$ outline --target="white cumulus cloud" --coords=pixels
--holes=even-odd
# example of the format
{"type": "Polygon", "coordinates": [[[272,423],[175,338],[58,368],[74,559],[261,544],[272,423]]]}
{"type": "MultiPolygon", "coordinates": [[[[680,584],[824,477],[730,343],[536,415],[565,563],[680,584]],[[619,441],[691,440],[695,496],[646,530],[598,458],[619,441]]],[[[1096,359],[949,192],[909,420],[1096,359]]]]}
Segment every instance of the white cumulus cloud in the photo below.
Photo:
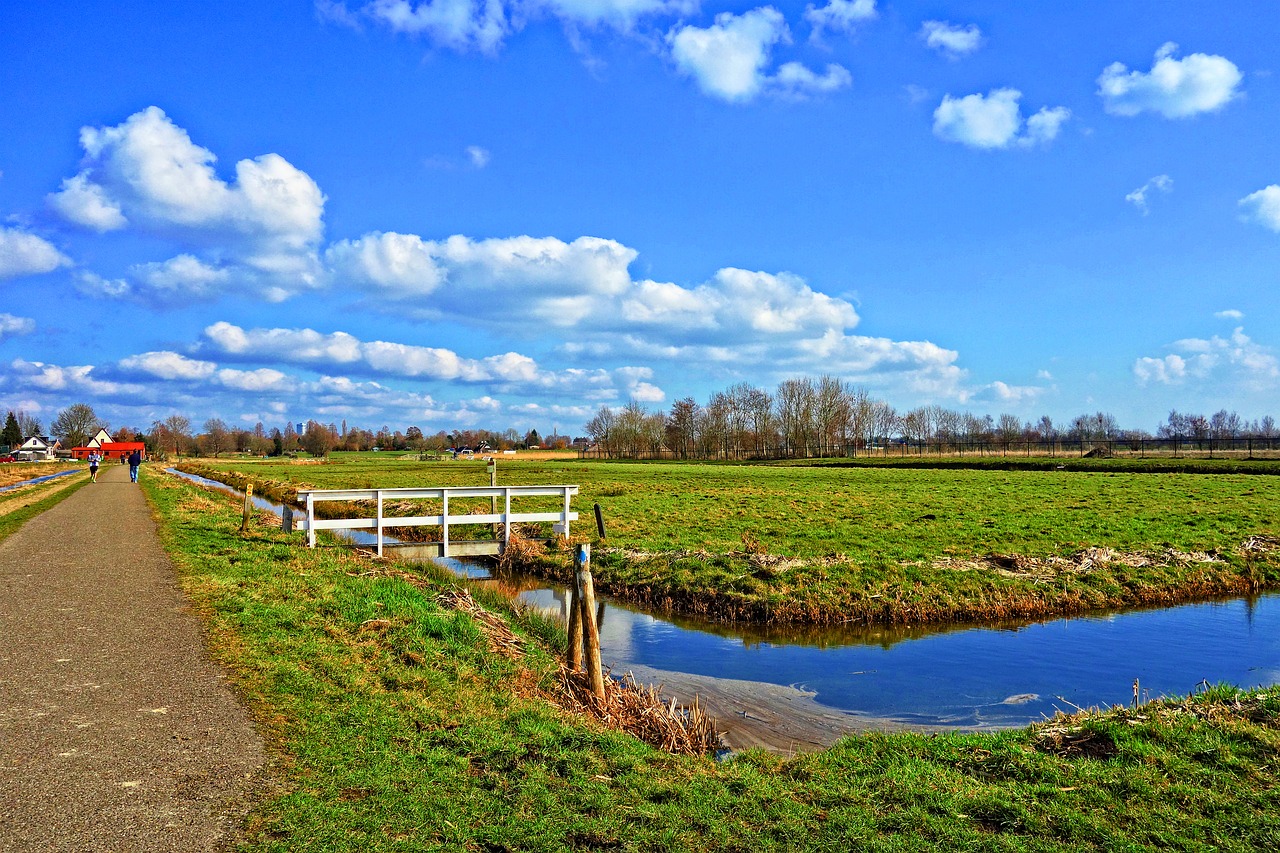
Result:
{"type": "Polygon", "coordinates": [[[215,154],[197,144],[160,109],[152,105],[113,127],[83,127],[80,138],[86,156],[83,171],[63,182],[61,190],[49,196],[51,204],[71,221],[105,232],[131,227],[153,236],[185,242],[203,252],[214,245],[219,262],[185,253],[161,265],[143,264],[138,267],[142,292],[153,286],[160,294],[179,286],[192,286],[198,295],[240,286],[274,301],[320,284],[316,248],[323,234],[324,195],[311,178],[274,152],[236,163],[234,181],[225,181],[214,171],[215,154]],[[183,264],[199,261],[206,273],[180,281],[183,264]],[[216,266],[226,275],[208,275],[216,266]]]}
{"type": "Polygon", "coordinates": [[[1109,65],[1098,78],[1098,93],[1107,112],[1122,116],[1134,116],[1144,112],[1155,112],[1167,118],[1183,118],[1220,109],[1241,95],[1239,87],[1243,76],[1237,66],[1225,57],[1200,53],[1193,53],[1181,59],[1174,58],[1179,46],[1169,41],[1156,52],[1154,64],[1149,72],[1131,71],[1119,61],[1109,65]]]}
{"type": "Polygon", "coordinates": [[[778,72],[769,80],[769,89],[785,96],[802,97],[814,93],[828,93],[850,86],[853,80],[848,70],[837,64],[829,63],[824,73],[819,74],[798,62],[788,62],[779,67],[778,72]]]}
{"type": "Polygon", "coordinates": [[[1244,209],[1247,216],[1271,230],[1280,232],[1280,185],[1270,185],[1247,196],[1239,201],[1239,205],[1244,209]]]}
{"type": "Polygon", "coordinates": [[[727,12],[717,15],[711,27],[683,26],[671,30],[666,37],[673,61],[681,72],[693,78],[704,93],[731,102],[747,102],[764,93],[793,97],[829,92],[849,86],[852,78],[846,68],[830,63],[822,74],[795,62],[786,63],[774,74],[769,73],[774,45],[790,42],[790,33],[782,13],[771,7],[762,7],[737,15],[727,12]]]}
{"type": "Polygon", "coordinates": [[[60,191],[47,196],[51,205],[70,221],[103,232],[120,229],[128,224],[119,204],[108,197],[103,187],[90,181],[87,174],[82,173],[63,180],[60,191]]]}
{"type": "Polygon", "coordinates": [[[1194,381],[1220,388],[1239,386],[1252,390],[1273,391],[1280,387],[1280,360],[1271,348],[1257,343],[1248,336],[1240,326],[1228,337],[1190,338],[1177,341],[1169,346],[1174,352],[1162,357],[1142,357],[1135,361],[1133,372],[1140,384],[1158,383],[1172,385],[1194,381]]]}
{"type": "Polygon", "coordinates": [[[960,58],[976,51],[982,46],[983,41],[980,28],[975,25],[961,26],[938,20],[929,20],[924,22],[920,31],[920,36],[927,46],[952,59],[960,58]]]}
{"type": "Polygon", "coordinates": [[[503,0],[428,0],[414,3],[409,0],[376,0],[361,7],[364,14],[397,33],[426,37],[435,43],[461,51],[476,49],[485,52],[493,52],[499,47],[511,28],[503,0]]]}
{"type": "Polygon", "coordinates": [[[688,25],[671,31],[667,37],[673,58],[681,71],[693,77],[705,93],[731,101],[744,101],[755,97],[763,87],[772,47],[779,42],[789,39],[789,31],[782,14],[772,7],[763,7],[737,15],[726,12],[717,15],[712,26],[705,28],[688,25]]]}
{"type": "Polygon", "coordinates": [[[9,336],[30,334],[35,328],[34,320],[5,313],[0,313],[0,341],[9,336]]]}
{"type": "Polygon", "coordinates": [[[1155,190],[1165,194],[1171,192],[1173,188],[1173,180],[1167,175],[1159,175],[1152,178],[1141,187],[1134,190],[1125,196],[1125,200],[1139,209],[1144,216],[1149,214],[1149,207],[1148,194],[1155,190]]]}
{"type": "Polygon", "coordinates": [[[986,96],[978,93],[958,98],[946,95],[934,114],[933,132],[941,139],[981,149],[1003,149],[1015,146],[1024,148],[1047,143],[1056,138],[1062,124],[1070,118],[1071,112],[1065,107],[1043,108],[1024,121],[1019,103],[1023,93],[1011,87],[992,90],[986,96]]]}
{"type": "Polygon", "coordinates": [[[487,385],[507,389],[513,386],[530,391],[561,390],[571,392],[594,388],[611,388],[616,385],[607,370],[546,372],[534,359],[519,353],[511,352],[476,359],[464,357],[449,349],[384,341],[362,341],[344,332],[325,334],[309,329],[245,329],[223,321],[207,327],[204,332],[205,342],[223,354],[242,360],[271,361],[323,369],[346,368],[380,376],[487,385]]]}
{"type": "Polygon", "coordinates": [[[126,371],[144,373],[152,377],[167,380],[195,380],[206,379],[214,374],[217,368],[216,363],[192,359],[172,351],[153,351],[120,359],[119,367],[126,371]]]}
{"type": "Polygon", "coordinates": [[[826,6],[819,8],[808,4],[803,17],[813,28],[811,38],[816,41],[821,39],[824,31],[851,33],[861,24],[877,17],[877,13],[875,0],[831,0],[826,6]]]}
{"type": "Polygon", "coordinates": [[[71,259],[62,254],[56,247],[41,237],[19,228],[0,227],[0,279],[47,273],[62,267],[72,265],[71,259]]]}

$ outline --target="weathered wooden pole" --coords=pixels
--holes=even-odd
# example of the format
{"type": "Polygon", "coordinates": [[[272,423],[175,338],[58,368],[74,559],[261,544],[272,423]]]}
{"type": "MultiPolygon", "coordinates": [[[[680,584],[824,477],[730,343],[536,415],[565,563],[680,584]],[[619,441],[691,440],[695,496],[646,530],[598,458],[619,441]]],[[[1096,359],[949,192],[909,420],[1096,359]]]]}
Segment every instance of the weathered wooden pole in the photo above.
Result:
{"type": "Polygon", "coordinates": [[[594,504],[594,513],[598,531],[599,538],[602,542],[607,539],[605,525],[602,510],[598,502],[594,504]]]}
{"type": "Polygon", "coordinates": [[[605,695],[593,583],[590,568],[590,545],[584,542],[577,547],[577,570],[578,584],[581,590],[580,607],[582,623],[584,652],[587,674],[590,679],[593,693],[602,700],[605,695]]]}
{"type": "Polygon", "coordinates": [[[583,659],[583,637],[581,611],[581,597],[577,572],[575,572],[571,584],[568,623],[568,647],[566,657],[566,665],[571,672],[578,672],[582,669],[583,659]]]}
{"type": "Polygon", "coordinates": [[[253,487],[252,483],[248,483],[245,488],[244,500],[242,514],[242,522],[239,530],[243,532],[248,529],[250,516],[252,509],[252,501],[253,487]]]}

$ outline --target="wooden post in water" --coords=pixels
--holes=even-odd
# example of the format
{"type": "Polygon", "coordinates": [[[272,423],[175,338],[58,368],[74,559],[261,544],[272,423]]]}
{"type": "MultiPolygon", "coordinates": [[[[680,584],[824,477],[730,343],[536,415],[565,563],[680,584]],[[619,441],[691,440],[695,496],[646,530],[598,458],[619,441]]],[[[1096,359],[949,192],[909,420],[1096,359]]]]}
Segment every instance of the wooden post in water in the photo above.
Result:
{"type": "Polygon", "coordinates": [[[571,584],[568,620],[568,647],[566,657],[566,665],[571,672],[578,672],[582,669],[583,659],[583,636],[581,612],[581,596],[577,572],[575,572],[571,584]]]}
{"type": "Polygon", "coordinates": [[[244,500],[242,514],[242,522],[239,531],[243,532],[247,530],[252,509],[252,501],[253,487],[252,483],[248,483],[245,488],[244,500]]]}
{"type": "Polygon", "coordinates": [[[602,700],[605,695],[593,583],[590,568],[590,545],[585,543],[578,545],[576,559],[578,584],[581,590],[580,604],[585,662],[593,693],[602,700]]]}

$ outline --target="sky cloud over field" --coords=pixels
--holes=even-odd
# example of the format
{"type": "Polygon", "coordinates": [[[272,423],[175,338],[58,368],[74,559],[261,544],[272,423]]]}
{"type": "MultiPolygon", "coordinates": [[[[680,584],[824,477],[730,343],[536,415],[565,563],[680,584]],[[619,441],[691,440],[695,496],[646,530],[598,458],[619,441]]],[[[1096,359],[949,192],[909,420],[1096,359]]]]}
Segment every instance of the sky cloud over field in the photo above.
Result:
{"type": "Polygon", "coordinates": [[[1133,373],[1140,384],[1220,383],[1225,386],[1274,391],[1280,389],[1280,360],[1272,348],[1257,343],[1244,333],[1243,327],[1237,327],[1229,337],[1191,338],[1176,341],[1168,347],[1174,352],[1164,356],[1142,357],[1133,364],[1133,373]]]}
{"type": "Polygon", "coordinates": [[[0,226],[0,280],[22,276],[35,275],[51,272],[61,267],[70,266],[73,262],[48,241],[34,234],[17,227],[12,228],[0,226]]]}
{"type": "Polygon", "coordinates": [[[812,26],[811,37],[815,40],[820,40],[825,32],[842,33],[851,33],[860,25],[878,17],[875,0],[831,0],[828,4],[820,8],[808,4],[803,18],[812,26]]]}
{"type": "Polygon", "coordinates": [[[850,85],[851,77],[846,69],[836,64],[828,64],[825,71],[819,74],[796,62],[785,63],[773,76],[767,72],[772,60],[772,50],[777,45],[791,42],[790,32],[782,13],[771,7],[762,7],[737,15],[726,12],[717,15],[713,24],[705,28],[689,25],[678,27],[667,34],[667,41],[673,60],[680,71],[693,78],[704,93],[731,102],[746,102],[767,91],[792,96],[830,92],[850,85]]]}
{"type": "Polygon", "coordinates": [[[52,207],[70,222],[101,233],[128,230],[176,242],[191,249],[167,260],[145,262],[134,267],[133,288],[162,300],[205,298],[235,288],[276,302],[320,283],[316,249],[323,233],[324,194],[310,177],[278,155],[267,154],[237,162],[234,182],[225,182],[214,172],[215,154],[198,145],[159,108],[153,106],[134,114],[115,127],[83,127],[80,135],[85,167],[48,198],[52,207]]]}
{"type": "Polygon", "coordinates": [[[30,318],[17,316],[7,313],[0,313],[0,339],[17,335],[30,334],[35,328],[35,322],[30,318]]]}
{"type": "Polygon", "coordinates": [[[1064,107],[1043,108],[1024,121],[1019,104],[1023,93],[1013,88],[992,89],[986,96],[979,93],[957,98],[947,95],[934,113],[934,133],[941,139],[980,149],[1004,149],[1012,147],[1026,148],[1049,143],[1056,137],[1062,124],[1070,118],[1070,110],[1064,107]]]}
{"type": "Polygon", "coordinates": [[[1240,200],[1239,204],[1244,210],[1248,218],[1274,231],[1280,232],[1280,185],[1271,185],[1257,191],[1240,200]]]}
{"type": "Polygon", "coordinates": [[[1173,180],[1167,175],[1158,175],[1146,182],[1143,186],[1136,189],[1125,196],[1125,200],[1140,210],[1145,217],[1150,211],[1148,195],[1154,191],[1165,193],[1173,192],[1173,180]]]}
{"type": "Polygon", "coordinates": [[[771,389],[787,378],[833,374],[903,410],[937,404],[1067,421],[1085,410],[1112,409],[1125,426],[1152,429],[1172,407],[1274,413],[1275,286],[1280,177],[1266,170],[1280,99],[1265,62],[1280,8],[1258,3],[1170,4],[1135,38],[1131,14],[1111,5],[1087,16],[1050,4],[964,9],[839,0],[709,6],[690,0],[314,0],[285,10],[249,4],[232,16],[210,16],[187,4],[155,4],[144,16],[89,3],[62,18],[16,3],[0,31],[0,90],[25,93],[0,103],[0,400],[50,412],[86,398],[112,423],[142,427],[169,414],[302,420],[346,411],[359,425],[450,427],[458,417],[489,425],[581,429],[570,413],[635,400],[657,410],[689,395],[701,402],[736,382],[771,389]],[[1158,292],[1160,312],[1141,310],[1158,292]]]}
{"type": "Polygon", "coordinates": [[[1149,72],[1131,71],[1122,63],[1116,62],[1108,66],[1098,78],[1098,93],[1107,112],[1121,116],[1135,116],[1144,112],[1155,112],[1166,118],[1186,118],[1200,113],[1217,111],[1243,94],[1239,88],[1243,75],[1235,64],[1221,56],[1193,53],[1181,59],[1176,58],[1178,44],[1168,42],[1156,52],[1154,64],[1149,72]]]}
{"type": "Polygon", "coordinates": [[[955,25],[945,21],[929,20],[923,23],[920,32],[920,37],[928,47],[952,59],[957,59],[975,52],[982,46],[983,40],[980,28],[972,24],[965,26],[955,25]]]}

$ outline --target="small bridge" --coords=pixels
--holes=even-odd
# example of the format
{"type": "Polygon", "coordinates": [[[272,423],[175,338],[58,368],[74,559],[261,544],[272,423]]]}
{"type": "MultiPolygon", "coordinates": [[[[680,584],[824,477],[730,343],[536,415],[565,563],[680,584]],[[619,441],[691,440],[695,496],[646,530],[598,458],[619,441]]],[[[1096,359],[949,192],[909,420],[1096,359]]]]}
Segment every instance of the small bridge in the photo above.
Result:
{"type": "Polygon", "coordinates": [[[512,524],[553,521],[555,533],[568,537],[570,522],[578,520],[578,514],[570,509],[571,498],[578,493],[578,485],[552,485],[548,486],[513,486],[316,490],[298,491],[298,500],[305,505],[308,545],[314,549],[316,530],[366,530],[374,532],[377,554],[383,556],[387,528],[440,527],[440,541],[394,544],[396,551],[404,556],[479,556],[500,554],[510,539],[512,524]],[[343,502],[374,507],[374,514],[370,517],[316,518],[316,505],[323,502],[343,502]],[[389,503],[396,505],[404,501],[431,501],[439,505],[440,513],[428,515],[386,515],[383,508],[389,503]],[[497,524],[504,525],[502,539],[452,539],[451,528],[497,524]],[[512,512],[512,501],[530,498],[558,498],[558,511],[512,512]],[[475,499],[490,499],[491,512],[475,512],[475,499]],[[451,515],[450,503],[467,500],[469,510],[451,515]]]}

